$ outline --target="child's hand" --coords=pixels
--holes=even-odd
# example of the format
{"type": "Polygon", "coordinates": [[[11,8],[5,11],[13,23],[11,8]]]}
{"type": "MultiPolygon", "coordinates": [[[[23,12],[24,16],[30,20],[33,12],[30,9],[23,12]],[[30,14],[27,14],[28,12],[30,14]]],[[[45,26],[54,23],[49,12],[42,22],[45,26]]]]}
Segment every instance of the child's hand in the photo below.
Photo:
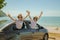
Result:
{"type": "Polygon", "coordinates": [[[30,11],[26,10],[27,13],[30,13],[30,11]]]}
{"type": "Polygon", "coordinates": [[[28,16],[30,16],[30,13],[28,13],[28,16]]]}
{"type": "Polygon", "coordinates": [[[41,11],[41,14],[43,14],[43,11],[41,11]]]}
{"type": "Polygon", "coordinates": [[[42,10],[40,15],[44,14],[43,13],[42,10]]]}

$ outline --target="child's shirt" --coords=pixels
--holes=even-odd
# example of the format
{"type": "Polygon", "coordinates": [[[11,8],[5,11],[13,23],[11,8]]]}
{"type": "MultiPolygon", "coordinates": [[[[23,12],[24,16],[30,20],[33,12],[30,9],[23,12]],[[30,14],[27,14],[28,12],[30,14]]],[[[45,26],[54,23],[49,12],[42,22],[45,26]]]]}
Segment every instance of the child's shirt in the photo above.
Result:
{"type": "Polygon", "coordinates": [[[31,20],[31,24],[30,25],[32,29],[38,29],[38,28],[35,21],[33,20],[31,20]]]}

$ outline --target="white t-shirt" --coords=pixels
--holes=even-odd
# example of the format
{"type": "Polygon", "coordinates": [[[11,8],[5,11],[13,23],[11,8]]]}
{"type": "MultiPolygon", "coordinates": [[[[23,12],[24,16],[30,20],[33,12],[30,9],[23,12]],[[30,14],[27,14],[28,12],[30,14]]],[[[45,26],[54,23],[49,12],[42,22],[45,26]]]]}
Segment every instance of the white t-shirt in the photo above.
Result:
{"type": "Polygon", "coordinates": [[[31,24],[30,25],[32,29],[38,29],[38,28],[35,21],[33,20],[31,20],[31,24]]]}
{"type": "Polygon", "coordinates": [[[17,29],[21,29],[22,27],[23,21],[17,20],[16,21],[16,27],[17,29]]]}

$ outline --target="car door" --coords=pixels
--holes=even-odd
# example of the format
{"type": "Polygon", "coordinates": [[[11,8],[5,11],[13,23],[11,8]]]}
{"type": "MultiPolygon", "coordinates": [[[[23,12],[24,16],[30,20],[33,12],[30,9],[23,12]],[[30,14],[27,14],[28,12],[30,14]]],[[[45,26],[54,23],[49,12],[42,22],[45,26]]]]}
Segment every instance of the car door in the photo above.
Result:
{"type": "Polygon", "coordinates": [[[23,40],[32,40],[32,34],[31,30],[26,28],[27,26],[25,24],[25,29],[22,29],[21,33],[20,31],[20,39],[23,40]]]}
{"type": "Polygon", "coordinates": [[[34,30],[37,30],[31,35],[33,35],[33,39],[38,40],[43,39],[44,32],[41,32],[44,30],[40,28],[40,25],[35,26],[39,28],[34,30]]]}
{"type": "Polygon", "coordinates": [[[5,40],[9,37],[6,36],[10,33],[8,33],[9,26],[6,26],[3,30],[2,28],[2,32],[0,32],[0,40],[5,40]]]}
{"type": "Polygon", "coordinates": [[[15,36],[16,35],[14,29],[13,31],[13,27],[17,26],[13,23],[12,23],[8,25],[2,30],[4,32],[1,34],[5,34],[5,38],[8,39],[9,39],[15,36]]]}
{"type": "Polygon", "coordinates": [[[5,33],[4,32],[0,32],[0,40],[5,40],[6,38],[5,37],[5,33]]]}

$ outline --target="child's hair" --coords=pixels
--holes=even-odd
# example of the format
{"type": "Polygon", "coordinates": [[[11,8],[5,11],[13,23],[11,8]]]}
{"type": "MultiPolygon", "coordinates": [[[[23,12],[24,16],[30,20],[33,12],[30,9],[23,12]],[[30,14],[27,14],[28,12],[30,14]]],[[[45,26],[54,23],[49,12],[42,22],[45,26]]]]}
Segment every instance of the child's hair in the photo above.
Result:
{"type": "Polygon", "coordinates": [[[17,18],[19,18],[21,16],[22,18],[22,14],[18,14],[17,18]]]}
{"type": "Polygon", "coordinates": [[[38,18],[36,15],[35,17],[33,17],[34,20],[35,18],[37,22],[38,18]]]}

